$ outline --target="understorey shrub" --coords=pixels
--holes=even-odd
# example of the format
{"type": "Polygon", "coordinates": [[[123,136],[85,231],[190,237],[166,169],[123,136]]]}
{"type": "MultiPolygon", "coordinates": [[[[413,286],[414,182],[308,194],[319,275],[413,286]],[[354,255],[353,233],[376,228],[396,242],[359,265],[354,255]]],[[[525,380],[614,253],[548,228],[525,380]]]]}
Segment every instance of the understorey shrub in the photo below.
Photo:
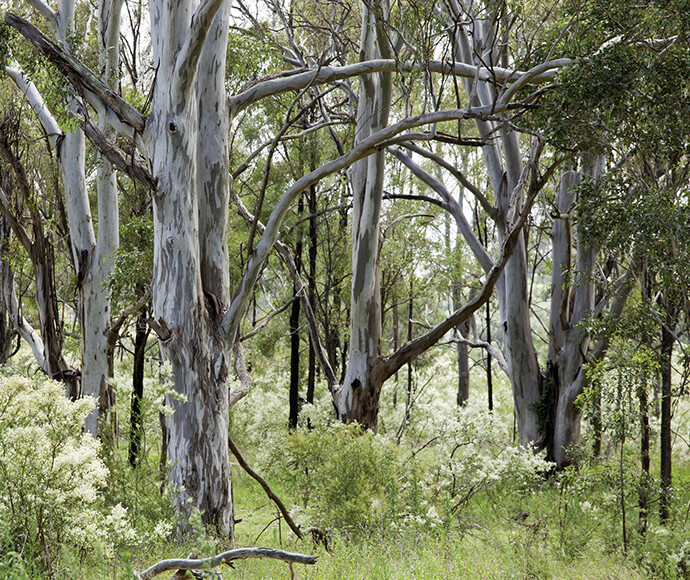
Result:
{"type": "Polygon", "coordinates": [[[115,548],[135,541],[135,535],[129,523],[126,509],[120,505],[109,508],[103,506],[99,491],[106,483],[107,469],[99,456],[99,443],[90,435],[82,432],[85,418],[95,405],[94,400],[89,398],[71,401],[64,396],[64,384],[40,378],[34,380],[13,376],[0,379],[0,544],[0,553],[11,556],[3,559],[3,565],[12,566],[12,574],[21,577],[20,570],[25,570],[32,577],[48,574],[52,577],[70,577],[77,572],[68,568],[93,555],[112,556],[115,548]]]}

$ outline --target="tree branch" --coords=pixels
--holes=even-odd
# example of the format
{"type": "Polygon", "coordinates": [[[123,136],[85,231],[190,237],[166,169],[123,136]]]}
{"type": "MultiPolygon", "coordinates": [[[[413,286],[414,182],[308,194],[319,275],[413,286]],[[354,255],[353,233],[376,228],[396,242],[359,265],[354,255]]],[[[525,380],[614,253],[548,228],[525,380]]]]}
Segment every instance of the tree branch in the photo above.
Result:
{"type": "MultiPolygon", "coordinates": [[[[457,310],[442,322],[427,332],[402,346],[399,350],[383,360],[382,371],[385,378],[392,376],[396,371],[435,344],[450,330],[465,321],[484,304],[489,300],[494,287],[513,252],[540,188],[538,187],[539,181],[534,174],[537,170],[536,163],[542,147],[533,147],[533,157],[524,170],[530,169],[533,173],[533,178],[530,182],[530,188],[522,210],[513,223],[512,228],[502,244],[499,257],[490,271],[478,294],[463,307],[457,310]]],[[[525,183],[522,176],[520,182],[525,183]]]]}
{"type": "Polygon", "coordinates": [[[398,148],[388,149],[419,179],[433,190],[446,202],[449,211],[455,220],[458,229],[473,253],[475,257],[484,271],[488,273],[493,265],[493,261],[483,246],[474,233],[465,216],[462,208],[455,198],[448,191],[444,184],[424,170],[407,155],[398,148]]]}
{"type": "Polygon", "coordinates": [[[507,362],[502,352],[489,342],[483,341],[474,341],[466,339],[461,336],[456,336],[450,341],[468,345],[473,348],[482,348],[486,350],[497,363],[503,372],[507,375],[509,375],[507,362]]]}
{"type": "Polygon", "coordinates": [[[145,123],[145,117],[137,110],[113,91],[93,72],[79,61],[67,53],[64,49],[44,35],[39,29],[24,19],[12,13],[6,13],[5,21],[23,35],[29,42],[67,77],[77,93],[81,93],[91,106],[100,111],[104,110],[113,114],[120,123],[115,123],[113,119],[109,119],[114,128],[132,139],[135,133],[142,133],[145,123]]]}
{"type": "Polygon", "coordinates": [[[228,407],[230,410],[236,403],[247,395],[248,395],[251,389],[252,381],[251,377],[247,369],[243,349],[239,340],[233,344],[234,366],[240,381],[240,387],[229,393],[228,400],[229,398],[228,407]]]}
{"type": "Polygon", "coordinates": [[[237,559],[264,558],[275,559],[290,563],[296,563],[312,565],[316,563],[317,557],[267,548],[240,548],[225,552],[216,556],[204,559],[170,559],[161,561],[143,572],[135,575],[138,580],[147,580],[164,572],[175,569],[186,570],[199,570],[213,568],[237,559]]]}
{"type": "Polygon", "coordinates": [[[144,164],[134,159],[134,155],[128,155],[118,147],[106,138],[106,136],[88,119],[84,119],[80,125],[86,136],[106,159],[118,170],[126,174],[134,181],[138,181],[153,192],[157,190],[157,181],[150,173],[144,164]]]}
{"type": "Polygon", "coordinates": [[[384,128],[363,140],[348,153],[326,164],[302,177],[291,186],[277,203],[270,216],[261,239],[249,261],[243,277],[234,298],[222,318],[220,329],[228,340],[234,340],[241,319],[248,305],[252,291],[270,251],[279,237],[282,222],[297,196],[305,189],[326,177],[350,166],[357,161],[377,151],[389,140],[397,135],[415,127],[444,121],[492,117],[492,107],[478,107],[470,110],[460,109],[434,112],[407,118],[397,123],[384,128]]]}
{"type": "Polygon", "coordinates": [[[58,21],[56,12],[46,3],[42,0],[27,0],[27,3],[31,5],[35,9],[44,16],[53,30],[53,31],[57,31],[58,27],[58,21]]]}
{"type": "Polygon", "coordinates": [[[215,17],[224,0],[202,0],[191,20],[191,26],[184,44],[177,54],[175,68],[173,75],[173,100],[186,101],[189,90],[193,87],[200,56],[209,31],[215,17]]]}
{"type": "MultiPolygon", "coordinates": [[[[417,70],[427,70],[434,73],[446,74],[473,79],[478,75],[480,81],[490,81],[513,82],[521,79],[526,73],[497,67],[487,68],[456,62],[431,61],[422,65],[411,61],[401,62],[394,59],[374,59],[340,67],[326,66],[280,78],[273,78],[258,82],[229,99],[230,114],[233,116],[263,98],[302,89],[307,86],[327,83],[358,76],[384,72],[411,72],[417,70]]],[[[543,71],[537,74],[532,68],[528,80],[523,82],[521,86],[531,83],[540,83],[552,78],[558,69],[572,64],[572,59],[559,59],[541,64],[543,71]]]]}
{"type": "Polygon", "coordinates": [[[273,491],[269,485],[259,474],[254,471],[244,458],[240,451],[230,437],[228,437],[228,444],[231,451],[238,461],[240,465],[251,477],[257,481],[282,514],[286,522],[290,528],[301,541],[304,537],[299,526],[295,524],[290,515],[288,510],[280,499],[273,491]]]}
{"type": "Polygon", "coordinates": [[[453,175],[461,184],[465,188],[472,193],[487,214],[491,219],[495,219],[496,214],[496,210],[480,190],[466,178],[464,174],[455,167],[440,156],[414,143],[409,142],[402,145],[403,147],[424,157],[432,161],[453,175]]]}
{"type": "Polygon", "coordinates": [[[30,106],[36,115],[45,132],[51,146],[57,150],[59,142],[63,134],[57,122],[48,108],[42,96],[35,85],[29,79],[24,73],[10,66],[6,66],[5,70],[19,88],[24,94],[30,106]]]}

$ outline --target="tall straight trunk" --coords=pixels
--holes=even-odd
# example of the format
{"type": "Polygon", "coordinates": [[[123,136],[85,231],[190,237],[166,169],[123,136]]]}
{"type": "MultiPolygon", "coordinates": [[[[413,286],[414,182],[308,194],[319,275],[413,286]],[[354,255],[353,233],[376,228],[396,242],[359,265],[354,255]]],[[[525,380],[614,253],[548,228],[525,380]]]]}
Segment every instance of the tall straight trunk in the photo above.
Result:
{"type": "Polygon", "coordinates": [[[9,258],[9,244],[11,236],[11,227],[6,218],[2,217],[0,220],[0,365],[4,364],[9,360],[13,346],[13,338],[16,332],[13,327],[11,313],[8,306],[10,301],[5,299],[4,289],[7,278],[11,279],[11,274],[9,258]]]}
{"type": "MultiPolygon", "coordinates": [[[[288,425],[291,430],[297,428],[300,406],[299,398],[300,368],[300,341],[299,330],[300,308],[301,303],[298,297],[300,289],[293,283],[293,299],[290,311],[289,325],[290,345],[290,372],[289,395],[289,414],[288,425]]],[[[297,242],[295,254],[295,262],[298,273],[301,269],[302,249],[302,240],[297,242]]]]}
{"type": "MultiPolygon", "coordinates": [[[[91,224],[88,254],[84,254],[87,245],[81,245],[79,251],[82,256],[85,269],[82,290],[82,334],[83,338],[82,379],[84,393],[96,397],[98,401],[98,414],[93,413],[87,418],[86,429],[94,435],[101,427],[101,434],[112,437],[117,428],[116,421],[114,391],[108,382],[111,370],[108,355],[108,336],[110,328],[110,292],[108,282],[114,270],[114,253],[119,245],[119,213],[116,171],[103,155],[99,154],[97,169],[98,234],[96,238],[91,224]]],[[[102,78],[112,90],[117,90],[119,75],[119,25],[123,0],[99,0],[99,13],[100,66],[102,78]]],[[[115,132],[109,128],[101,114],[98,121],[99,128],[109,139],[114,140],[115,132]]]]}
{"type": "Polygon", "coordinates": [[[226,100],[224,82],[227,35],[230,3],[208,5],[209,11],[191,18],[198,4],[185,0],[170,6],[161,0],[151,1],[151,36],[157,74],[154,94],[144,136],[154,177],[158,179],[158,188],[153,197],[154,245],[152,300],[154,317],[173,371],[175,396],[169,396],[166,402],[174,412],[167,418],[167,449],[170,467],[169,479],[176,492],[176,502],[183,512],[190,508],[201,509],[204,522],[227,534],[233,532],[233,508],[228,450],[228,386],[229,342],[219,330],[221,313],[229,303],[229,269],[227,245],[227,215],[229,203],[229,187],[226,100]],[[200,28],[206,25],[206,18],[213,18],[202,48],[193,44],[200,28]]]}
{"type": "Polygon", "coordinates": [[[669,518],[669,505],[672,486],[672,433],[671,429],[672,409],[672,355],[675,339],[669,325],[673,325],[674,315],[667,315],[662,327],[660,352],[661,358],[661,414],[660,437],[660,477],[661,481],[660,518],[662,523],[666,523],[669,518]]]}
{"type": "MultiPolygon", "coordinates": [[[[458,406],[463,406],[469,401],[470,387],[469,349],[467,344],[458,340],[457,345],[458,377],[458,381],[457,402],[458,406]]],[[[459,330],[460,336],[466,340],[469,336],[470,326],[468,321],[460,325],[459,330]]],[[[459,303],[455,308],[459,308],[459,303]]]]}
{"type": "Polygon", "coordinates": [[[648,398],[645,383],[638,386],[638,396],[640,415],[640,456],[641,470],[638,495],[639,519],[639,523],[638,527],[640,535],[645,536],[647,531],[647,526],[650,483],[650,434],[648,398]]]}
{"type": "MultiPolygon", "coordinates": [[[[381,308],[379,254],[380,216],[383,194],[385,151],[380,151],[354,164],[351,181],[353,196],[351,311],[350,318],[350,336],[346,374],[342,385],[336,396],[337,413],[344,421],[356,421],[369,428],[377,428],[380,393],[384,378],[380,364],[381,348],[381,308]]],[[[387,125],[391,102],[392,77],[389,72],[362,76],[357,113],[356,144],[387,125]]],[[[387,17],[387,0],[375,2],[375,6],[362,5],[362,33],[360,60],[369,60],[378,56],[389,57],[390,47],[377,16],[387,17]]]]}
{"type": "MultiPolygon", "coordinates": [[[[513,392],[516,420],[520,442],[524,445],[542,446],[544,442],[536,409],[542,395],[542,378],[532,338],[525,239],[521,236],[496,286],[507,366],[513,392]]],[[[480,137],[486,138],[487,144],[482,147],[483,159],[496,201],[492,216],[497,226],[499,240],[502,244],[508,234],[507,230],[513,196],[522,172],[522,155],[516,133],[506,128],[501,128],[493,122],[477,120],[477,127],[480,137]]],[[[457,3],[453,2],[449,4],[455,60],[477,66],[482,62],[497,62],[492,40],[494,23],[488,20],[472,19],[472,24],[467,28],[460,23],[466,20],[457,3]]],[[[494,104],[496,96],[489,83],[463,78],[463,85],[471,105],[480,106],[494,104]]],[[[515,209],[520,212],[520,200],[515,209]]]]}
{"type": "MultiPolygon", "coordinates": [[[[317,255],[317,233],[316,214],[317,210],[316,187],[312,186],[307,194],[309,217],[309,253],[308,290],[307,288],[309,302],[314,306],[317,300],[316,281],[317,255]]],[[[309,339],[308,372],[307,379],[307,389],[306,400],[309,405],[314,403],[316,376],[316,358],[315,347],[310,334],[309,339]]],[[[313,170],[316,167],[309,167],[313,170]]]]}
{"type": "Polygon", "coordinates": [[[132,376],[132,390],[130,410],[130,440],[128,456],[130,465],[134,467],[139,463],[142,432],[142,405],[144,389],[145,355],[146,345],[149,333],[149,329],[147,321],[147,312],[144,308],[137,318],[135,326],[135,335],[133,369],[132,376]]]}

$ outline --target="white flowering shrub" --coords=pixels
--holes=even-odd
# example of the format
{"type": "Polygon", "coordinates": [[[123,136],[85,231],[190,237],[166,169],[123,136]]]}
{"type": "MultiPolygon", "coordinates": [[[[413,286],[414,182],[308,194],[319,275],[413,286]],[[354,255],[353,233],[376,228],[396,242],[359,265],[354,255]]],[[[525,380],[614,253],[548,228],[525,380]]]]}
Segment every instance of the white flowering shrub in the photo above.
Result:
{"type": "MultiPolygon", "coordinates": [[[[378,433],[364,432],[357,426],[341,424],[334,416],[330,394],[324,389],[313,405],[303,405],[299,427],[294,433],[287,433],[287,374],[272,370],[256,374],[252,392],[231,411],[231,436],[241,441],[258,469],[284,496],[300,524],[345,532],[383,530],[396,534],[447,529],[454,513],[477,493],[502,488],[521,491],[532,490],[544,480],[544,473],[553,467],[542,456],[512,444],[512,413],[487,412],[483,401],[472,400],[465,408],[458,409],[455,399],[455,376],[447,371],[452,362],[438,356],[417,374],[418,387],[410,420],[403,430],[401,445],[396,444],[405,413],[404,394],[398,393],[397,407],[390,401],[396,385],[387,383],[384,387],[378,433]]],[[[510,410],[511,400],[498,402],[504,408],[510,410]]]]}
{"type": "Polygon", "coordinates": [[[31,381],[20,377],[0,378],[0,538],[3,553],[14,552],[22,559],[27,567],[35,572],[54,571],[59,564],[62,548],[70,549],[75,553],[91,551],[95,546],[106,551],[123,541],[132,539],[133,532],[127,520],[125,509],[118,505],[106,516],[98,509],[99,491],[106,483],[107,469],[99,457],[99,444],[91,435],[82,433],[84,419],[94,407],[94,399],[87,398],[72,402],[64,396],[64,386],[60,383],[44,380],[31,381]]]}

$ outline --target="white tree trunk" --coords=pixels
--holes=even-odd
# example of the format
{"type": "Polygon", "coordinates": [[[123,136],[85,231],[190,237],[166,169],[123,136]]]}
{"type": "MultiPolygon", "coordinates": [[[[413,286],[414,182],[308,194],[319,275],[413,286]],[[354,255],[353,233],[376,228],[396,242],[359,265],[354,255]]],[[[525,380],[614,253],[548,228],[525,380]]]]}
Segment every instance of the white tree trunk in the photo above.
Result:
{"type": "MultiPolygon", "coordinates": [[[[522,444],[540,446],[543,442],[543,435],[540,431],[535,405],[542,395],[540,370],[534,347],[530,320],[525,239],[521,236],[496,287],[498,297],[504,348],[513,392],[519,439],[522,444]]],[[[480,136],[488,141],[482,148],[484,161],[495,198],[495,219],[501,243],[505,240],[514,198],[513,194],[522,172],[522,156],[517,136],[512,130],[505,128],[499,129],[497,123],[478,120],[477,125],[480,136]],[[501,139],[496,138],[497,129],[501,139]]],[[[491,41],[492,29],[490,21],[473,20],[469,31],[463,26],[455,27],[454,34],[456,60],[466,64],[478,66],[482,62],[496,62],[496,57],[489,58],[493,45],[491,41]]],[[[496,97],[489,83],[481,80],[463,79],[465,90],[473,106],[486,106],[496,102],[496,97]]],[[[458,2],[450,2],[454,22],[462,22],[464,18],[458,2]]],[[[519,200],[515,210],[519,211],[521,206],[519,200]]]]}
{"type": "MultiPolygon", "coordinates": [[[[344,421],[357,421],[370,428],[376,428],[380,393],[383,380],[380,367],[381,345],[381,306],[379,258],[380,216],[383,194],[385,151],[380,151],[357,163],[352,167],[351,182],[353,194],[352,235],[353,239],[352,264],[350,337],[346,374],[335,401],[338,414],[344,421]]],[[[392,84],[390,72],[362,77],[357,111],[356,144],[387,125],[390,108],[392,84]]],[[[382,53],[386,57],[390,52],[385,35],[378,34],[377,9],[384,18],[388,11],[387,2],[377,2],[373,8],[362,3],[363,16],[360,60],[370,60],[382,53]]]]}
{"type": "Polygon", "coordinates": [[[233,510],[228,452],[228,342],[217,331],[221,305],[227,298],[227,252],[216,253],[219,245],[225,246],[225,223],[218,224],[213,218],[214,207],[221,212],[220,221],[226,222],[223,204],[227,205],[227,146],[221,132],[225,132],[227,119],[216,126],[206,114],[215,117],[216,123],[224,117],[222,76],[225,70],[224,34],[227,29],[227,10],[220,10],[208,36],[215,39],[200,59],[201,70],[220,70],[219,74],[203,79],[206,90],[200,92],[194,76],[195,47],[188,48],[195,39],[191,17],[195,6],[188,2],[180,2],[174,8],[160,1],[151,3],[152,39],[158,72],[155,91],[145,137],[154,177],[158,178],[158,187],[153,200],[154,226],[154,267],[152,291],[154,315],[163,335],[165,350],[173,369],[175,396],[167,398],[174,413],[168,418],[168,454],[171,466],[170,481],[177,491],[177,502],[183,510],[193,507],[202,511],[204,521],[231,535],[233,527],[233,510]]]}

